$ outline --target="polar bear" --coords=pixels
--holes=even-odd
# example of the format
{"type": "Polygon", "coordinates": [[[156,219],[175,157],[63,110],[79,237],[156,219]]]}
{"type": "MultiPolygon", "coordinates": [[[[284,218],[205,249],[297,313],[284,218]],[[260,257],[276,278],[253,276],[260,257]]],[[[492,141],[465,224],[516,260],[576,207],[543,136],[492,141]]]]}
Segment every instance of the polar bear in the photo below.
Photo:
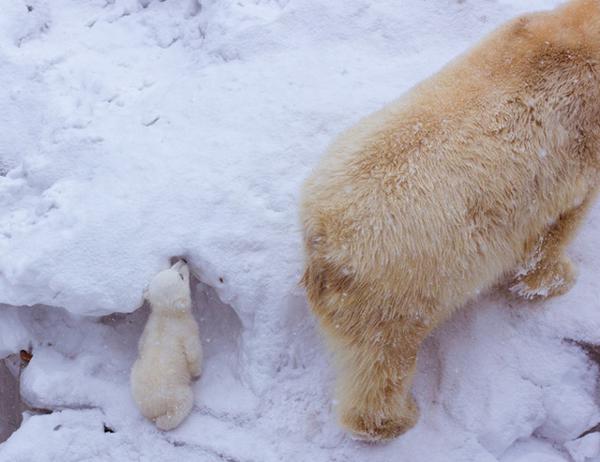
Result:
{"type": "Polygon", "coordinates": [[[575,271],[564,250],[593,199],[599,183],[600,153],[600,0],[575,0],[552,11],[522,16],[499,28],[468,52],[388,106],[364,119],[337,139],[302,188],[301,213],[306,262],[303,280],[309,302],[338,365],[337,398],[340,421],[357,439],[386,440],[411,429],[418,417],[418,409],[410,390],[419,347],[428,334],[468,300],[497,283],[513,278],[512,291],[529,299],[564,294],[574,282],[575,271]]]}
{"type": "Polygon", "coordinates": [[[191,379],[200,376],[202,364],[202,349],[199,337],[199,329],[191,311],[191,301],[189,271],[187,264],[180,260],[169,269],[162,271],[155,276],[148,287],[146,297],[151,306],[151,312],[139,343],[139,356],[133,366],[131,374],[131,389],[135,401],[144,416],[153,421],[160,430],[169,430],[175,428],[186,418],[193,406],[193,394],[190,384],[191,379]]]}

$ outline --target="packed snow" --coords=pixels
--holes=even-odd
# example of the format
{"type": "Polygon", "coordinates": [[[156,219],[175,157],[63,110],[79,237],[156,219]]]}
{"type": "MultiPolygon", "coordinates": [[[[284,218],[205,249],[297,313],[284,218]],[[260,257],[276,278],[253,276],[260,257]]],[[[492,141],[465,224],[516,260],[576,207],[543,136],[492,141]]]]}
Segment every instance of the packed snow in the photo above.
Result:
{"type": "MultiPolygon", "coordinates": [[[[569,252],[579,268],[578,284],[565,296],[542,302],[524,302],[500,290],[481,296],[432,335],[420,353],[414,390],[422,415],[416,428],[388,444],[370,445],[351,440],[337,425],[332,394],[334,371],[298,283],[302,266],[297,204],[300,186],[335,135],[431,74],[500,23],[524,11],[554,7],[558,0],[164,0],[2,0],[0,19],[0,358],[0,411],[20,386],[24,412],[21,427],[0,446],[0,461],[233,461],[600,462],[600,433],[591,430],[600,422],[595,344],[600,344],[600,251],[600,205],[593,210],[569,252]],[[191,416],[177,430],[163,434],[143,418],[131,400],[128,379],[148,310],[141,298],[148,280],[178,255],[187,258],[194,272],[194,313],[199,321],[206,359],[204,374],[194,385],[196,400],[191,416]],[[18,358],[21,349],[32,351],[31,361],[18,358]]],[[[0,418],[0,435],[18,421],[0,418]]]]}

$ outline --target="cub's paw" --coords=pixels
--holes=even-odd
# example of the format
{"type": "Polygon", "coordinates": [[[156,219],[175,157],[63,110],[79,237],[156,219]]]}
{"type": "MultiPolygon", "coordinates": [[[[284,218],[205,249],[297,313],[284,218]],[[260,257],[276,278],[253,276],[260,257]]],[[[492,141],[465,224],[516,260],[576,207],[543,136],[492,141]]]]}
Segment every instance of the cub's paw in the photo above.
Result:
{"type": "Polygon", "coordinates": [[[542,262],[532,271],[524,275],[520,275],[515,279],[514,284],[510,287],[510,291],[526,299],[530,300],[546,298],[562,295],[569,291],[574,284],[576,277],[576,272],[572,263],[568,257],[564,256],[557,260],[552,262],[542,262]]]}
{"type": "Polygon", "coordinates": [[[400,413],[388,408],[382,409],[371,409],[361,410],[354,408],[342,413],[341,418],[341,424],[350,432],[353,439],[370,442],[384,441],[392,439],[404,433],[414,427],[419,417],[419,412],[417,404],[411,396],[407,402],[404,412],[400,413]]]}
{"type": "Polygon", "coordinates": [[[200,364],[196,364],[191,368],[190,373],[193,380],[198,379],[202,374],[202,365],[200,364]]]}
{"type": "Polygon", "coordinates": [[[190,374],[192,379],[198,379],[202,374],[203,360],[202,351],[200,350],[199,354],[191,359],[192,360],[188,359],[188,370],[190,374]]]}

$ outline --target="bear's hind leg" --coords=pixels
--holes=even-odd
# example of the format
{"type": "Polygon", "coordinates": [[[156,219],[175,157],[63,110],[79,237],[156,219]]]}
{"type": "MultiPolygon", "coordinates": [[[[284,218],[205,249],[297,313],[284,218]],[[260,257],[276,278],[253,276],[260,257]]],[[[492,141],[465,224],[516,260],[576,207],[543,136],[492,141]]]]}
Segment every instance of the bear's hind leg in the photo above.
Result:
{"type": "Polygon", "coordinates": [[[375,328],[368,326],[360,326],[360,338],[345,339],[335,334],[329,336],[340,369],[337,390],[341,423],[358,439],[374,441],[391,439],[405,432],[414,426],[418,418],[419,412],[410,390],[415,369],[418,349],[426,334],[424,329],[397,320],[383,323],[375,328]]]}
{"type": "Polygon", "coordinates": [[[170,403],[169,409],[165,414],[160,416],[155,419],[155,424],[160,430],[167,431],[176,428],[189,414],[193,406],[193,392],[189,386],[181,386],[173,393],[176,397],[174,402],[170,403]]]}
{"type": "Polygon", "coordinates": [[[561,295],[569,291],[574,283],[576,274],[574,267],[570,259],[565,253],[565,249],[582,221],[591,201],[589,197],[582,204],[560,216],[558,220],[552,225],[546,234],[539,239],[524,270],[521,270],[513,282],[510,291],[524,298],[529,299],[544,298],[561,295]]]}

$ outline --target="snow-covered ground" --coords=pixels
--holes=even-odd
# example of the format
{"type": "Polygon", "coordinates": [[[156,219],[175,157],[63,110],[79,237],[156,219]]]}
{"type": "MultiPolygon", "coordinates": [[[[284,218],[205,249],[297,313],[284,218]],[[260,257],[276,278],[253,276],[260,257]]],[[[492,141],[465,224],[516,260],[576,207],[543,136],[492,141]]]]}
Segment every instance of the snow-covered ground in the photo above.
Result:
{"type": "MultiPolygon", "coordinates": [[[[12,355],[0,371],[0,411],[5,413],[16,386],[7,370],[16,371],[14,353],[31,348],[34,356],[18,377],[27,412],[20,429],[0,446],[0,461],[233,461],[600,462],[600,433],[577,437],[600,422],[598,368],[578,344],[600,344],[600,251],[600,206],[595,208],[570,251],[580,270],[579,282],[569,294],[550,301],[526,304],[496,292],[477,300],[437,331],[422,348],[414,390],[423,413],[417,428],[386,445],[367,445],[351,440],[337,427],[331,396],[333,376],[328,357],[298,284],[302,259],[296,209],[300,184],[336,134],[397,96],[468,47],[496,25],[521,12],[556,6],[558,0],[75,0],[0,0],[0,357],[12,355]],[[129,393],[128,375],[148,310],[141,306],[143,286],[175,256],[186,256],[195,271],[194,302],[206,353],[205,373],[195,385],[196,402],[192,416],[177,430],[161,434],[137,412],[129,393]]],[[[0,416],[0,436],[8,416],[0,416]]]]}

